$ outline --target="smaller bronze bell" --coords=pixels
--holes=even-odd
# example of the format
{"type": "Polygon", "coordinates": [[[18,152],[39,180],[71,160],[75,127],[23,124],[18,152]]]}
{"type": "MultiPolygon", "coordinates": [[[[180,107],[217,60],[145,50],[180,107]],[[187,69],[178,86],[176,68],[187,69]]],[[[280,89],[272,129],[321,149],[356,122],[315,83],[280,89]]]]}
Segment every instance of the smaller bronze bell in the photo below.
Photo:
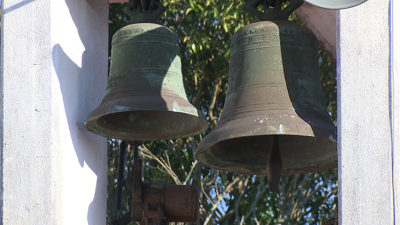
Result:
{"type": "Polygon", "coordinates": [[[99,135],[108,137],[131,140],[156,140],[180,138],[194,135],[207,129],[208,124],[202,112],[198,110],[188,101],[183,84],[178,37],[174,32],[166,27],[152,23],[137,23],[122,28],[115,33],[112,40],[111,61],[107,90],[101,105],[88,116],[85,126],[90,131],[99,135]]]}

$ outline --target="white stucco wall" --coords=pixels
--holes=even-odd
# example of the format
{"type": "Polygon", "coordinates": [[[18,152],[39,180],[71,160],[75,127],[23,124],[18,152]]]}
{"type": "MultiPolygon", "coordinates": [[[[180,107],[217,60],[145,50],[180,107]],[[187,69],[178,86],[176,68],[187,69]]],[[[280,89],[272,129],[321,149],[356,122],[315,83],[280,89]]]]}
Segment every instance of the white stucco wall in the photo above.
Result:
{"type": "Polygon", "coordinates": [[[107,51],[108,35],[108,0],[8,0],[2,1],[1,46],[2,50],[1,65],[1,163],[2,180],[1,185],[2,208],[1,213],[3,224],[82,224],[97,225],[106,223],[107,165],[106,139],[80,129],[76,124],[83,124],[88,114],[99,105],[104,94],[106,86],[108,57],[107,51]]]}
{"type": "Polygon", "coordinates": [[[400,224],[400,1],[396,0],[391,0],[391,8],[392,6],[391,14],[392,18],[391,25],[392,31],[391,29],[392,38],[391,36],[392,45],[391,43],[392,53],[391,55],[392,59],[392,85],[393,115],[393,151],[393,167],[394,189],[394,200],[395,220],[395,224],[400,224]]]}
{"type": "MultiPolygon", "coordinates": [[[[392,48],[390,34],[390,5],[392,0],[370,0],[365,3],[356,7],[338,11],[337,66],[338,70],[338,153],[339,163],[338,167],[339,183],[339,223],[344,225],[351,224],[394,224],[395,216],[399,217],[395,206],[399,191],[395,181],[399,179],[398,174],[399,163],[394,161],[400,150],[400,148],[392,143],[398,142],[398,132],[394,132],[394,125],[398,126],[400,121],[397,115],[400,110],[399,105],[392,107],[392,98],[391,86],[395,93],[399,93],[398,72],[394,75],[396,82],[391,82],[391,56],[392,48]],[[392,112],[396,113],[394,118],[392,112]],[[392,134],[397,134],[397,138],[392,134]]],[[[398,63],[400,53],[397,46],[394,55],[398,63]]],[[[394,12],[398,21],[399,10],[394,12]]]]}

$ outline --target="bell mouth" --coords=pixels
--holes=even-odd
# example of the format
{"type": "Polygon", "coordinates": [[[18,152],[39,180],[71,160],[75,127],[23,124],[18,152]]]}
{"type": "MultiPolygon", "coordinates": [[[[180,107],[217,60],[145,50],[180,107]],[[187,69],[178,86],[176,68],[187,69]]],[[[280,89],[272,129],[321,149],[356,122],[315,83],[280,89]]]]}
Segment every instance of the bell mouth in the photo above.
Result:
{"type": "Polygon", "coordinates": [[[165,111],[144,110],[142,111],[131,111],[111,113],[95,118],[89,119],[85,124],[88,130],[99,135],[114,138],[130,140],[154,140],[173,139],[196,135],[201,131],[206,129],[208,124],[201,118],[185,113],[165,111]]]}
{"type": "Polygon", "coordinates": [[[140,141],[174,139],[193,136],[207,129],[208,124],[203,114],[192,105],[185,99],[172,96],[128,96],[101,102],[100,106],[93,111],[88,117],[85,126],[88,130],[98,135],[113,138],[129,140],[142,140],[140,141]]]}
{"type": "Polygon", "coordinates": [[[201,163],[212,168],[238,173],[266,175],[266,164],[271,146],[272,136],[276,135],[279,136],[279,147],[282,160],[282,174],[286,175],[316,172],[324,171],[330,169],[337,168],[337,151],[336,128],[331,121],[314,113],[276,110],[274,112],[255,115],[244,117],[234,117],[230,120],[222,116],[218,125],[215,129],[202,139],[196,152],[196,159],[201,163]]]}
{"type": "MultiPolygon", "coordinates": [[[[261,135],[257,136],[251,136],[228,139],[199,148],[196,153],[196,157],[201,163],[216,169],[224,170],[237,173],[266,175],[266,164],[271,144],[272,135],[261,135]]],[[[329,169],[337,168],[337,164],[336,141],[331,139],[315,137],[294,135],[279,135],[279,145],[283,167],[282,174],[286,175],[325,171],[329,169]]]]}

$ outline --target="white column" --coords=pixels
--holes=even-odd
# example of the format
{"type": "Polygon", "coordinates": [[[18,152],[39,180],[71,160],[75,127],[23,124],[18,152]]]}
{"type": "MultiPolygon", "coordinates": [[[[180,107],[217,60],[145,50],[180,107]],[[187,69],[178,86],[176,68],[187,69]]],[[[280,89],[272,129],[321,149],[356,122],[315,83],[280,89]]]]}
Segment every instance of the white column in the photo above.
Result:
{"type": "Polygon", "coordinates": [[[107,56],[108,32],[108,0],[2,0],[1,37],[1,93],[0,116],[1,136],[1,187],[1,224],[46,224],[53,225],[58,224],[73,225],[82,224],[97,225],[106,224],[107,166],[107,139],[92,134],[77,126],[84,123],[88,114],[99,105],[104,94],[106,86],[108,57],[107,56]]]}
{"type": "Polygon", "coordinates": [[[394,160],[393,169],[394,177],[393,175],[394,183],[395,219],[395,224],[400,224],[400,2],[397,0],[391,0],[391,19],[392,17],[391,26],[392,29],[391,34],[391,42],[392,55],[391,53],[392,61],[392,85],[393,117],[393,147],[394,155],[393,153],[394,160]]]}
{"type": "Polygon", "coordinates": [[[394,205],[392,141],[390,105],[390,34],[389,24],[390,18],[389,10],[390,0],[370,0],[360,6],[340,11],[338,17],[338,59],[337,63],[338,75],[338,151],[339,161],[338,165],[339,181],[339,223],[344,225],[357,224],[394,224],[394,205]]]}

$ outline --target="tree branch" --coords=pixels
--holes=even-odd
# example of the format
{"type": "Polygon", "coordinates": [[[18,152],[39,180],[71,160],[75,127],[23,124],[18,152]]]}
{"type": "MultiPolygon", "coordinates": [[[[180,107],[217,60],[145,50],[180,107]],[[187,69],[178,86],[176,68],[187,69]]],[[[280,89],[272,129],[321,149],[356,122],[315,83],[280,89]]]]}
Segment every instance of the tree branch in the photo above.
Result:
{"type": "Polygon", "coordinates": [[[234,185],[238,182],[243,178],[243,175],[239,175],[225,188],[225,190],[222,195],[219,196],[217,201],[213,206],[208,215],[205,221],[204,220],[204,225],[208,225],[213,214],[215,210],[218,206],[219,204],[223,199],[223,197],[231,191],[233,186],[234,185]]]}
{"type": "Polygon", "coordinates": [[[222,79],[217,79],[216,82],[212,92],[211,101],[208,108],[208,112],[207,112],[209,116],[210,120],[212,124],[212,128],[216,127],[217,125],[217,120],[214,115],[213,112],[215,105],[218,93],[220,92],[220,87],[222,83],[222,79]]]}
{"type": "Polygon", "coordinates": [[[167,164],[161,157],[161,159],[157,157],[153,154],[152,154],[150,150],[145,147],[143,148],[141,148],[141,152],[142,156],[146,157],[150,159],[155,160],[163,167],[168,174],[169,175],[173,178],[176,184],[180,185],[182,184],[177,175],[175,174],[170,166],[166,165],[167,164]]]}

